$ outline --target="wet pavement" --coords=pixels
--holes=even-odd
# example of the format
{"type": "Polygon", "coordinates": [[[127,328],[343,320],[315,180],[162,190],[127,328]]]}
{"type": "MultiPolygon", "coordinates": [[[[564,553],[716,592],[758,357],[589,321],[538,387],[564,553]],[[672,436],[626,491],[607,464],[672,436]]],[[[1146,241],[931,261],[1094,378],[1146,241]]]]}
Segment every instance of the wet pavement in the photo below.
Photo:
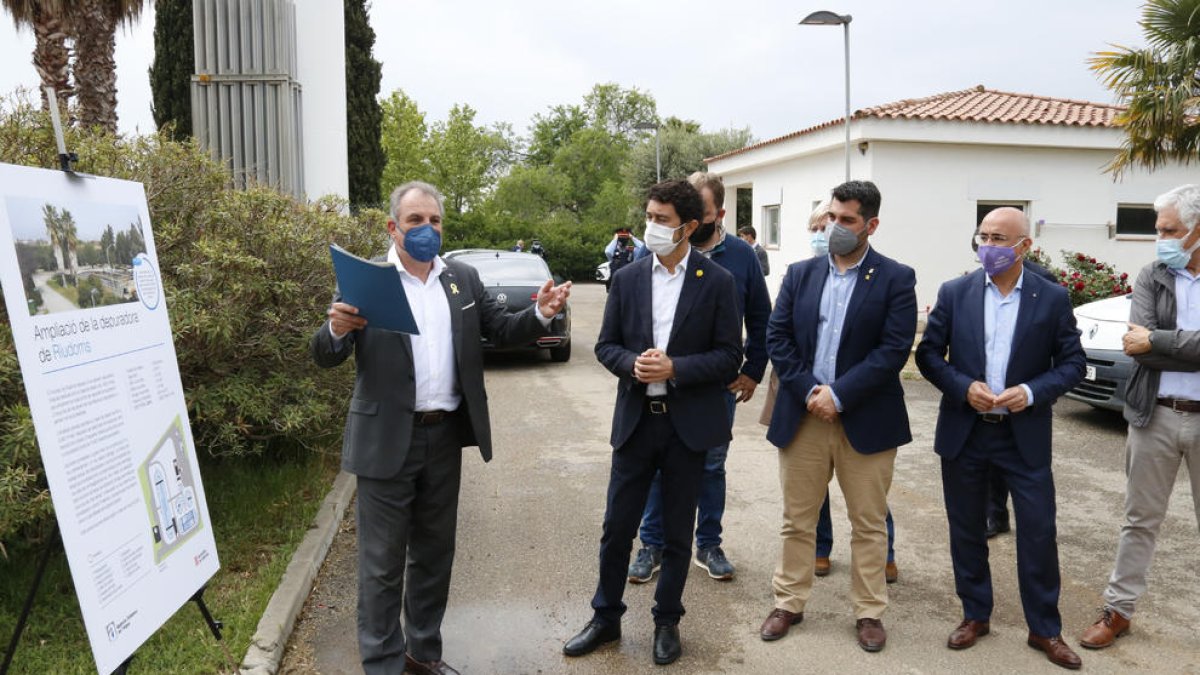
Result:
{"type": "MultiPolygon", "coordinates": [[[[915,442],[899,450],[890,502],[896,521],[899,582],[889,587],[892,602],[883,620],[890,636],[883,652],[869,655],[856,645],[849,596],[849,528],[836,480],[832,486],[835,539],[832,575],[816,581],[804,622],[778,643],[760,641],[757,629],[772,607],[770,580],[778,555],[781,505],[775,453],[757,422],[765,389],[739,408],[727,466],[728,490],[724,549],[739,570],[735,581],[715,582],[694,566],[683,598],[688,611],[680,626],[684,656],[670,667],[654,666],[651,661],[653,584],[627,587],[623,639],[577,660],[561,656],[561,644],[587,622],[596,579],[598,547],[611,450],[607,443],[616,380],[591,355],[605,299],[601,285],[583,285],[573,289],[574,355],[565,365],[537,357],[503,356],[490,360],[487,376],[496,458],[486,466],[473,448],[466,451],[459,518],[458,549],[449,608],[443,626],[445,660],[466,674],[493,674],[868,672],[905,673],[1062,673],[1029,646],[1017,591],[1014,534],[992,539],[992,566],[996,596],[991,635],[964,652],[947,650],[945,640],[962,615],[953,587],[938,460],[931,448],[939,394],[923,380],[905,381],[915,442]]],[[[1064,635],[1074,647],[1079,633],[1093,620],[1113,560],[1123,501],[1124,424],[1119,416],[1064,399],[1056,406],[1055,453],[1064,635]]],[[[1200,672],[1200,586],[1198,582],[1197,530],[1189,485],[1181,472],[1160,537],[1157,558],[1130,634],[1100,653],[1077,648],[1087,672],[1200,672]]],[[[289,645],[281,673],[361,674],[355,641],[355,551],[353,509],[349,509],[289,645]]]]}

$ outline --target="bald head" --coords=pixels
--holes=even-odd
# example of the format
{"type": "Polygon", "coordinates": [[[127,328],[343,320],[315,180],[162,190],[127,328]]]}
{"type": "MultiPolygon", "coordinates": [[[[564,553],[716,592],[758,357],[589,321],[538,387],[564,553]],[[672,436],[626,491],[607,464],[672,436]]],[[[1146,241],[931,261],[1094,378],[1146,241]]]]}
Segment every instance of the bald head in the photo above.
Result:
{"type": "Polygon", "coordinates": [[[1008,235],[1011,244],[1019,238],[1030,236],[1030,226],[1028,218],[1022,210],[1012,207],[999,207],[991,211],[985,216],[980,225],[980,233],[1008,235]]]}

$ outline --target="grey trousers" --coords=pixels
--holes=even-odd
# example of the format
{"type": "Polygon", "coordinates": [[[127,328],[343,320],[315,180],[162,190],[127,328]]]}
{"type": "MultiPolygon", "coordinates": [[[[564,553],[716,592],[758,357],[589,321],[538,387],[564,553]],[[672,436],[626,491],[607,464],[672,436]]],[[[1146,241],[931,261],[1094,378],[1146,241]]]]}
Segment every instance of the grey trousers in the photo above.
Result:
{"type": "Polygon", "coordinates": [[[454,555],[462,456],[461,438],[453,422],[425,427],[415,427],[409,451],[399,476],[385,480],[357,477],[358,593],[358,641],[363,668],[366,675],[398,675],[404,672],[406,651],[419,661],[439,660],[442,655],[441,623],[446,609],[454,555]]]}
{"type": "Polygon", "coordinates": [[[1125,523],[1121,529],[1115,566],[1104,593],[1105,605],[1127,619],[1133,614],[1136,601],[1146,590],[1146,575],[1152,562],[1158,533],[1165,516],[1181,462],[1187,463],[1198,527],[1200,527],[1200,413],[1178,413],[1161,406],[1155,406],[1150,422],[1145,428],[1129,427],[1126,460],[1127,482],[1125,508],[1125,523]]]}

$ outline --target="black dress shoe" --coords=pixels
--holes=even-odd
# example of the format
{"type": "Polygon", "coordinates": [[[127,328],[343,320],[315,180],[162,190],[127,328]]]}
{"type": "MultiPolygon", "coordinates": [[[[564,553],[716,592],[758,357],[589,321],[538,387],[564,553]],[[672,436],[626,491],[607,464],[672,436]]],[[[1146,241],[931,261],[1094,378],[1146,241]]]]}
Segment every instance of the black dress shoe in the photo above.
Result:
{"type": "Polygon", "coordinates": [[[424,662],[418,661],[408,654],[406,654],[406,664],[405,673],[413,675],[460,675],[459,671],[456,670],[443,661],[439,660],[424,662]]]}
{"type": "Polygon", "coordinates": [[[594,620],[588,623],[579,633],[566,642],[563,648],[563,653],[568,656],[581,656],[592,652],[602,644],[620,639],[621,633],[619,624],[608,625],[594,620]]]}
{"type": "Polygon", "coordinates": [[[990,539],[998,535],[998,534],[1007,533],[1011,530],[1008,519],[1000,520],[988,518],[985,533],[986,537],[990,539]]]}
{"type": "Polygon", "coordinates": [[[667,665],[678,659],[682,651],[677,625],[660,625],[655,627],[653,644],[654,648],[654,662],[659,665],[667,665]]]}

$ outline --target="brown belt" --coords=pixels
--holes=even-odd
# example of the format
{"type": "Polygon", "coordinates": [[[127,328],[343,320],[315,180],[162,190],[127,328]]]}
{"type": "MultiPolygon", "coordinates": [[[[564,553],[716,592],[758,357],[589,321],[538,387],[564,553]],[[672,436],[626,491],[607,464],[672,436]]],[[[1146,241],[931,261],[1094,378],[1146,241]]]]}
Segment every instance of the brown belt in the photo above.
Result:
{"type": "Polygon", "coordinates": [[[1200,412],[1200,401],[1185,400],[1161,397],[1156,400],[1158,405],[1169,408],[1176,412],[1186,412],[1191,413],[1200,412]]]}
{"type": "Polygon", "coordinates": [[[437,410],[433,411],[419,411],[414,413],[414,426],[430,426],[442,423],[450,418],[457,411],[450,411],[437,410]]]}

